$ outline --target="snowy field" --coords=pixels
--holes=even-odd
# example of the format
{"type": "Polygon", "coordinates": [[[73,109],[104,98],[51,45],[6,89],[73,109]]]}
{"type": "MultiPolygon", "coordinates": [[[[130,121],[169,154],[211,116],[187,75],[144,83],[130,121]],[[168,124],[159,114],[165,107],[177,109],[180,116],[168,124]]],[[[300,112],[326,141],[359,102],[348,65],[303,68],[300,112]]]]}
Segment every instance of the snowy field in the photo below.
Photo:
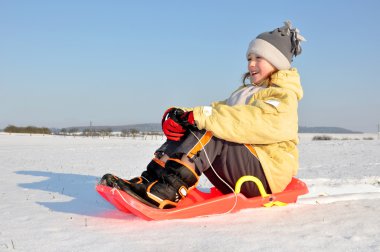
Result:
{"type": "MultiPolygon", "coordinates": [[[[79,137],[12,135],[0,133],[0,193],[1,197],[0,212],[0,251],[222,251],[380,251],[380,142],[375,135],[343,135],[336,138],[352,138],[352,140],[313,141],[312,137],[319,134],[301,134],[299,178],[308,184],[310,193],[299,198],[297,203],[282,207],[251,209],[232,214],[181,220],[150,222],[117,211],[96,193],[95,185],[101,175],[110,172],[126,177],[138,175],[150,160],[155,149],[162,143],[162,139],[85,138],[79,137]],[[374,140],[362,140],[371,136],[374,140]]],[[[203,179],[200,186],[209,186],[208,182],[203,179]]]]}

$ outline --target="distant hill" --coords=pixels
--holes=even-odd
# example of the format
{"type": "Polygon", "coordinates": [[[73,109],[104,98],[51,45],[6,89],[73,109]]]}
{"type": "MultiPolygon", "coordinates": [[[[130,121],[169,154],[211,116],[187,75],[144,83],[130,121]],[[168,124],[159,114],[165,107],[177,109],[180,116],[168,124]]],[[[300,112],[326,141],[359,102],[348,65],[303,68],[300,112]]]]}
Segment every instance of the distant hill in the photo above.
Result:
{"type": "MultiPolygon", "coordinates": [[[[117,126],[92,126],[93,131],[94,130],[99,130],[111,128],[113,132],[119,132],[123,130],[137,129],[141,132],[160,132],[162,131],[160,123],[146,123],[144,124],[137,124],[117,126]]],[[[344,128],[336,127],[308,127],[300,126],[299,129],[299,133],[318,133],[345,134],[356,134],[361,133],[363,132],[352,131],[344,128]]],[[[74,128],[78,129],[79,131],[83,131],[84,129],[88,129],[91,127],[87,126],[80,126],[76,127],[67,127],[66,129],[68,130],[74,128]]],[[[58,129],[54,129],[54,133],[56,130],[58,129]]]]}
{"type": "Polygon", "coordinates": [[[336,127],[307,127],[299,126],[299,133],[319,133],[342,134],[360,134],[364,132],[352,131],[344,128],[336,127]]]}

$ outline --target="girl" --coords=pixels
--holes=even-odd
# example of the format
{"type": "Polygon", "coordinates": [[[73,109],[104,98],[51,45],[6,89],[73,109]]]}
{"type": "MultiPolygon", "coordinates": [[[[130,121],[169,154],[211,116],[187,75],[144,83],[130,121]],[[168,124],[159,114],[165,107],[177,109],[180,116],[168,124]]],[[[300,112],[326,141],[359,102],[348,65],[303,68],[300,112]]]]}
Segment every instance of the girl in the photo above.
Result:
{"type": "MultiPolygon", "coordinates": [[[[105,174],[99,183],[121,189],[150,206],[162,208],[173,208],[193,188],[197,185],[200,175],[204,174],[222,193],[231,193],[237,180],[244,175],[253,175],[261,180],[267,192],[275,193],[284,190],[298,170],[298,117],[297,112],[298,102],[303,95],[299,74],[295,68],[291,68],[292,59],[301,53],[300,41],[305,41],[297,29],[293,29],[289,21],[284,26],[269,32],[260,33],[250,44],[247,51],[248,71],[243,78],[243,85],[224,101],[211,103],[211,106],[202,106],[189,109],[181,108],[170,108],[164,114],[162,121],[162,128],[168,140],[156,151],[155,156],[141,176],[130,180],[124,180],[110,174],[105,174]],[[250,79],[250,84],[245,84],[245,79],[250,79]]],[[[248,197],[261,195],[254,183],[244,183],[240,191],[248,197]]]]}

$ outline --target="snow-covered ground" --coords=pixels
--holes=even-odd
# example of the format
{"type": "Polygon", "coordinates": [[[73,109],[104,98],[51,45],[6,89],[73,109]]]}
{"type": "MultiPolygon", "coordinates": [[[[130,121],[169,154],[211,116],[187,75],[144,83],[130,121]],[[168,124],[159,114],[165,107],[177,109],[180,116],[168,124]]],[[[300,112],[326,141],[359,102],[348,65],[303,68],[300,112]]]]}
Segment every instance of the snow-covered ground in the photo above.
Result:
{"type": "MultiPolygon", "coordinates": [[[[355,140],[311,141],[313,134],[300,134],[300,168],[298,176],[308,184],[310,193],[299,198],[298,203],[282,207],[251,209],[232,214],[172,221],[149,222],[116,210],[98,195],[94,188],[97,181],[102,174],[110,172],[126,177],[138,175],[149,161],[154,150],[162,143],[162,139],[94,138],[30,135],[11,135],[0,133],[0,223],[0,251],[191,251],[380,251],[380,142],[375,135],[370,135],[374,140],[362,140],[365,135],[336,137],[340,139],[349,137],[355,140]]],[[[201,186],[209,186],[208,182],[203,178],[201,186]]]]}

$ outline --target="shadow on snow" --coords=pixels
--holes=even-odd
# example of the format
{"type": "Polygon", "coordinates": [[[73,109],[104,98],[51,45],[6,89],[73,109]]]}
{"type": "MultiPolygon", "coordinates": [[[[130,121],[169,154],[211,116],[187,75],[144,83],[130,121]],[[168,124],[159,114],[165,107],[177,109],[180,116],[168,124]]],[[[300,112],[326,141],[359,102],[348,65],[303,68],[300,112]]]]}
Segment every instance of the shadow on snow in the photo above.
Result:
{"type": "Polygon", "coordinates": [[[51,196],[51,200],[46,202],[36,202],[36,203],[48,208],[53,211],[83,215],[108,218],[123,219],[127,218],[127,215],[118,211],[101,197],[95,190],[95,186],[99,178],[94,176],[77,174],[60,173],[41,171],[17,171],[16,174],[40,177],[46,177],[47,179],[38,182],[24,183],[19,184],[20,187],[27,189],[40,190],[50,192],[51,196]],[[71,200],[66,201],[66,199],[60,201],[60,195],[71,197],[71,200]]]}

